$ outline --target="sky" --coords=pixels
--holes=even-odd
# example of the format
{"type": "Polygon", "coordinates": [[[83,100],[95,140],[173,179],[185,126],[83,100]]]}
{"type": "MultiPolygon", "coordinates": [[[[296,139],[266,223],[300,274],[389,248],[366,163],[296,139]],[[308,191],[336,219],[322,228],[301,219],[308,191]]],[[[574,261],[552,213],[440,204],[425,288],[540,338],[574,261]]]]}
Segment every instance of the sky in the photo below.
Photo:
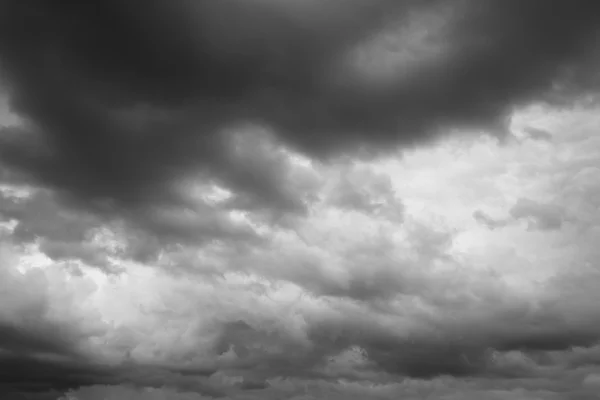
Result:
{"type": "Polygon", "coordinates": [[[97,0],[63,2],[0,0],[0,395],[7,400],[253,400],[390,399],[465,400],[600,400],[600,137],[600,3],[595,0],[97,0]]]}

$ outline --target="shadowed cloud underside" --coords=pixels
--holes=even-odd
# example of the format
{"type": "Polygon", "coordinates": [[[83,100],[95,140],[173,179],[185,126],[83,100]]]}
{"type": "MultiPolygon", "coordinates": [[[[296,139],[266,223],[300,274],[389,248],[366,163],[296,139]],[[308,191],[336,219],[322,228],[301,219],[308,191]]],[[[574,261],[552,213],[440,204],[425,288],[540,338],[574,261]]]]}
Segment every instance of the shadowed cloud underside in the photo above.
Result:
{"type": "Polygon", "coordinates": [[[11,399],[200,399],[595,399],[600,379],[600,314],[598,310],[600,215],[600,142],[597,138],[600,3],[592,0],[126,0],[85,1],[0,0],[0,391],[11,399]]]}

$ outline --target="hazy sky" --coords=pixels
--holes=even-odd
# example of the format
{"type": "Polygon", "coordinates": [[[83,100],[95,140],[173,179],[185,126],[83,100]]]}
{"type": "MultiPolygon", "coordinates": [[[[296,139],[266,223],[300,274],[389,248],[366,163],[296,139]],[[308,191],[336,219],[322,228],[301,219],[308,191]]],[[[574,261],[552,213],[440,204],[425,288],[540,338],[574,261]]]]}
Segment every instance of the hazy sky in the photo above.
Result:
{"type": "Polygon", "coordinates": [[[594,0],[91,0],[84,1],[0,0],[0,397],[9,400],[104,399],[380,400],[573,400],[600,399],[600,108],[600,1],[594,0]]]}

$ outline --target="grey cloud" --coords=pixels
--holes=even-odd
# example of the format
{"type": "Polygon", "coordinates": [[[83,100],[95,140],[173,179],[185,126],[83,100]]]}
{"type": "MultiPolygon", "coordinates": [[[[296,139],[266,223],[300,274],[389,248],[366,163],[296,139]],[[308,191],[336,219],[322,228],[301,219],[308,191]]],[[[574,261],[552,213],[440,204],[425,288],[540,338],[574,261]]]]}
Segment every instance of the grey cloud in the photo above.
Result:
{"type": "Polygon", "coordinates": [[[65,392],[69,389],[111,380],[111,373],[101,368],[75,361],[64,361],[58,362],[45,360],[40,358],[8,355],[2,355],[0,359],[1,373],[1,387],[5,392],[20,393],[26,398],[32,394],[42,394],[49,391],[65,392]]]}
{"type": "Polygon", "coordinates": [[[600,388],[600,374],[596,373],[590,373],[584,378],[583,382],[582,382],[584,386],[592,388],[600,388]]]}
{"type": "Polygon", "coordinates": [[[525,198],[519,198],[515,204],[510,208],[508,217],[502,218],[494,218],[479,209],[472,214],[476,221],[492,230],[505,227],[513,224],[519,221],[528,221],[528,230],[547,231],[559,230],[567,219],[567,215],[565,209],[558,205],[542,203],[537,201],[525,198]]]}
{"type": "Polygon", "coordinates": [[[260,390],[264,389],[268,387],[268,383],[266,381],[254,380],[244,380],[241,385],[242,390],[260,390]]]}
{"type": "MultiPolygon", "coordinates": [[[[3,253],[0,262],[0,365],[0,392],[22,393],[27,396],[55,391],[63,392],[67,390],[94,384],[128,384],[140,386],[172,386],[204,393],[211,396],[220,396],[222,388],[208,381],[206,376],[213,372],[189,371],[185,373],[168,365],[153,366],[142,363],[132,364],[105,364],[91,358],[86,345],[88,339],[106,334],[107,326],[93,310],[88,310],[85,316],[75,313],[70,309],[63,309],[51,299],[50,280],[56,281],[49,271],[32,270],[24,273],[13,272],[15,267],[6,265],[9,260],[3,253]]],[[[74,279],[52,289],[60,291],[61,301],[77,304],[78,299],[68,289],[67,285],[77,285],[73,292],[86,291],[85,281],[74,279]]]]}
{"type": "MultiPolygon", "coordinates": [[[[122,384],[140,387],[171,387],[183,391],[192,392],[197,394],[201,393],[209,397],[222,397],[225,388],[208,380],[204,374],[184,374],[166,367],[157,367],[140,363],[133,365],[104,365],[85,358],[74,346],[65,346],[58,348],[56,343],[52,343],[53,338],[45,338],[51,345],[54,353],[47,353],[47,349],[27,343],[18,351],[14,351],[0,353],[0,366],[2,367],[0,375],[0,390],[24,393],[41,393],[53,390],[64,392],[68,390],[90,385],[107,384],[117,385],[122,384]]],[[[0,326],[0,341],[5,345],[10,343],[6,342],[4,333],[0,326]]],[[[42,332],[34,334],[38,340],[42,340],[42,332]]]]}
{"type": "Polygon", "coordinates": [[[566,216],[564,210],[560,207],[555,205],[539,203],[539,202],[525,198],[521,198],[517,202],[510,210],[510,215],[515,219],[524,219],[530,221],[529,228],[533,230],[542,230],[544,231],[560,229],[566,216]]]}
{"type": "Polygon", "coordinates": [[[59,202],[55,193],[45,190],[36,190],[29,196],[25,198],[15,198],[0,191],[0,217],[6,221],[11,220],[15,221],[16,225],[10,237],[12,241],[18,244],[38,243],[41,251],[53,260],[80,260],[89,265],[101,268],[107,271],[111,269],[107,258],[109,254],[104,249],[89,242],[91,232],[100,225],[100,218],[88,212],[71,208],[59,202]]]}
{"type": "MultiPolygon", "coordinates": [[[[494,383],[487,380],[460,381],[448,379],[439,379],[428,381],[408,379],[400,383],[393,383],[382,385],[372,385],[362,382],[336,382],[295,380],[297,379],[272,380],[273,385],[269,388],[256,393],[237,393],[223,398],[227,400],[274,400],[278,399],[293,400],[348,399],[353,400],[366,399],[397,399],[418,400],[422,399],[435,400],[476,400],[480,399],[501,400],[526,400],[593,399],[598,398],[593,391],[570,384],[565,384],[558,390],[528,387],[527,382],[506,380],[499,383],[494,383]]],[[[174,391],[167,388],[155,390],[136,389],[126,386],[104,386],[99,385],[70,392],[81,400],[95,400],[99,398],[110,400],[124,398],[162,400],[200,400],[206,398],[196,394],[174,391]]],[[[552,386],[550,381],[536,382],[542,387],[547,385],[552,386]]]]}
{"type": "Polygon", "coordinates": [[[90,240],[94,230],[101,226],[101,218],[86,210],[70,207],[68,203],[61,202],[56,193],[38,188],[25,198],[16,198],[0,191],[0,217],[6,221],[11,220],[15,221],[16,225],[10,237],[11,241],[19,245],[37,243],[40,251],[53,260],[58,261],[82,261],[88,265],[100,268],[107,272],[114,269],[108,259],[110,252],[94,243],[90,240]]]}
{"type": "MultiPolygon", "coordinates": [[[[68,394],[79,400],[112,400],[129,399],[133,400],[137,399],[144,400],[204,400],[211,399],[212,397],[193,392],[183,392],[168,388],[138,388],[125,385],[95,385],[80,388],[76,390],[69,391],[68,394]]],[[[70,400],[67,396],[64,400],[70,400]]]]}
{"type": "MultiPolygon", "coordinates": [[[[98,379],[111,384],[126,382],[142,386],[171,385],[182,390],[198,390],[208,394],[222,390],[205,376],[217,371],[234,373],[250,383],[269,382],[268,388],[248,390],[229,385],[227,390],[240,390],[248,395],[274,390],[269,380],[277,376],[296,379],[359,382],[367,377],[375,381],[398,380],[408,377],[427,379],[448,376],[464,379],[549,379],[575,366],[594,365],[592,360],[575,360],[566,355],[572,347],[591,348],[600,338],[600,316],[595,308],[596,298],[590,294],[597,283],[592,275],[559,277],[548,284],[537,309],[523,299],[511,297],[501,282],[481,271],[458,269],[436,274],[427,269],[439,259],[452,260],[447,253],[451,235],[416,227],[418,237],[411,236],[423,253],[417,265],[407,271],[405,265],[381,264],[382,279],[372,279],[369,284],[334,293],[320,293],[306,282],[308,290],[313,288],[312,301],[323,309],[303,314],[301,327],[286,326],[287,315],[262,317],[259,310],[237,314],[234,319],[226,314],[219,317],[219,336],[212,346],[218,361],[214,370],[201,372],[167,365],[148,366],[141,363],[106,369],[107,379],[100,373],[98,379]],[[355,364],[345,361],[347,368],[336,367],[329,360],[354,347],[362,349],[362,357],[355,364]],[[265,323],[264,318],[282,318],[282,323],[265,323]],[[386,307],[375,307],[378,298],[386,299],[386,307]],[[401,302],[393,308],[390,304],[390,297],[401,302]],[[398,282],[390,278],[397,273],[404,279],[398,282]]],[[[355,254],[346,254],[347,258],[360,264],[356,270],[350,269],[351,275],[368,283],[369,274],[377,275],[378,270],[365,271],[359,267],[363,261],[355,254]]],[[[356,250],[371,257],[370,263],[385,261],[385,241],[382,246],[356,250]]],[[[38,326],[30,331],[47,338],[52,343],[60,343],[38,326]]],[[[33,351],[37,349],[30,341],[20,345],[33,351]]],[[[183,358],[195,358],[191,349],[183,358]]],[[[194,298],[180,292],[188,303],[194,298]]]]}
{"type": "Polygon", "coordinates": [[[480,210],[476,210],[473,214],[474,219],[481,224],[486,226],[492,230],[504,227],[510,222],[502,219],[497,219],[493,218],[487,214],[480,210]]]}
{"type": "Polygon", "coordinates": [[[37,188],[24,198],[18,198],[0,191],[0,219],[7,221],[14,220],[16,224],[10,239],[18,244],[38,243],[40,250],[53,260],[78,260],[106,271],[115,271],[115,267],[109,260],[109,255],[151,264],[156,262],[160,252],[171,247],[175,244],[193,244],[197,246],[216,240],[226,243],[252,243],[256,245],[263,240],[247,225],[234,223],[222,210],[207,206],[191,210],[172,209],[148,210],[139,210],[135,213],[129,213],[122,210],[116,210],[111,214],[102,210],[86,208],[63,197],[58,192],[37,188]],[[96,232],[108,227],[120,242],[119,248],[111,249],[94,242],[93,238],[96,232]]]}
{"type": "MultiPolygon", "coordinates": [[[[148,365],[133,363],[104,368],[97,372],[92,364],[84,363],[79,372],[91,369],[89,381],[81,381],[86,385],[97,383],[116,385],[121,383],[156,387],[169,386],[180,391],[199,391],[207,395],[229,394],[232,399],[273,394],[273,398],[287,398],[277,392],[275,377],[305,380],[313,383],[321,381],[342,399],[346,388],[338,385],[341,378],[349,385],[360,385],[366,377],[383,385],[410,377],[431,381],[446,379],[459,383],[490,380],[483,387],[467,388],[437,387],[435,394],[441,396],[473,393],[473,398],[501,393],[508,396],[519,387],[525,397],[530,393],[575,393],[568,379],[555,386],[551,379],[567,379],[570,370],[592,365],[589,361],[582,360],[576,365],[572,347],[589,348],[600,339],[599,315],[580,277],[560,277],[546,288],[553,295],[542,298],[539,309],[534,309],[525,301],[509,297],[498,282],[486,286],[473,284],[474,277],[455,271],[450,275],[439,275],[426,290],[417,290],[414,294],[415,302],[407,301],[402,310],[368,309],[365,302],[323,301],[321,311],[303,316],[303,328],[286,325],[287,315],[281,315],[281,323],[264,323],[259,310],[232,318],[221,315],[220,335],[214,344],[214,352],[221,360],[214,370],[198,370],[170,365],[148,365]],[[217,371],[242,377],[251,386],[221,385],[210,375],[217,371]],[[346,364],[350,370],[332,366],[329,361],[354,346],[362,350],[356,361],[346,358],[336,362],[346,364]],[[433,311],[427,315],[412,309],[417,301],[433,311]],[[269,383],[262,389],[254,388],[261,382],[269,383]],[[555,301],[569,295],[570,302],[555,301]],[[464,297],[457,299],[451,293],[462,293],[464,297]]],[[[363,394],[393,398],[404,391],[376,392],[381,389],[365,387],[363,394]]],[[[333,398],[320,391],[315,391],[313,396],[333,398]]],[[[413,398],[420,398],[424,391],[416,391],[413,398]]],[[[34,381],[41,372],[36,372],[28,381],[34,381]]]]}
{"type": "MultiPolygon", "coordinates": [[[[0,257],[0,300],[3,306],[0,315],[0,351],[30,356],[38,354],[72,356],[76,354],[76,347],[84,337],[98,333],[102,325],[98,320],[98,325],[91,324],[80,328],[70,325],[68,315],[65,323],[53,317],[48,300],[49,293],[48,288],[49,282],[48,275],[42,272],[34,270],[21,273],[10,272],[14,267],[6,265],[3,253],[0,257]]],[[[66,300],[71,299],[66,296],[66,300]]]]}
{"type": "Polygon", "coordinates": [[[84,240],[87,231],[99,223],[91,215],[84,213],[79,213],[75,210],[69,210],[57,204],[55,195],[48,191],[41,190],[33,193],[29,198],[18,199],[1,193],[0,215],[7,219],[13,219],[18,222],[14,234],[16,238],[25,241],[31,241],[39,237],[69,242],[84,240]]]}
{"type": "Polygon", "coordinates": [[[548,141],[552,141],[553,135],[549,132],[543,129],[538,128],[534,127],[527,127],[526,130],[527,137],[528,137],[534,140],[548,141]]]}
{"type": "Polygon", "coordinates": [[[0,388],[13,393],[21,393],[27,396],[46,393],[50,391],[65,392],[79,392],[83,394],[92,392],[88,388],[97,385],[110,385],[117,386],[122,385],[132,391],[143,391],[138,388],[152,388],[170,391],[175,394],[181,392],[186,393],[193,398],[220,398],[224,396],[223,388],[209,382],[205,378],[197,376],[183,376],[163,369],[139,366],[135,368],[124,366],[112,367],[97,365],[87,362],[69,360],[59,362],[29,357],[1,356],[0,360],[2,384],[0,388]]]}
{"type": "Polygon", "coordinates": [[[402,296],[409,296],[421,294],[431,288],[428,282],[429,267],[438,260],[449,260],[446,252],[453,238],[451,233],[434,230],[415,222],[406,222],[404,228],[408,229],[409,233],[406,243],[411,252],[399,250],[390,235],[393,231],[383,230],[373,235],[330,249],[321,240],[321,236],[312,237],[308,234],[304,240],[289,249],[283,247],[276,240],[262,247],[256,247],[254,252],[240,251],[229,259],[232,270],[244,273],[255,273],[275,282],[280,280],[295,283],[314,296],[357,301],[376,308],[386,307],[386,303],[402,296]]]}
{"type": "MultiPolygon", "coordinates": [[[[15,134],[2,134],[2,158],[7,170],[25,172],[49,186],[57,187],[87,202],[107,199],[128,210],[149,204],[182,207],[186,202],[173,183],[198,172],[224,183],[242,199],[240,207],[265,207],[286,212],[301,212],[306,205],[294,187],[285,183],[287,166],[281,159],[268,156],[273,150],[252,150],[248,157],[237,154],[229,128],[245,130],[248,122],[273,131],[275,140],[322,160],[348,151],[369,154],[427,141],[446,128],[496,126],[513,107],[537,100],[570,100],[587,90],[597,90],[590,82],[596,54],[592,52],[600,18],[600,5],[587,1],[490,0],[457,2],[431,0],[426,2],[381,0],[334,2],[260,2],[160,1],[148,6],[138,0],[73,3],[23,2],[6,0],[2,4],[0,58],[14,110],[27,121],[27,128],[15,134]],[[440,54],[400,73],[383,86],[356,75],[342,62],[351,50],[393,24],[404,27],[418,12],[430,12],[450,22],[432,41],[441,47],[440,54]]],[[[399,36],[399,43],[412,32],[399,36]]]]}
{"type": "Polygon", "coordinates": [[[577,368],[587,366],[595,366],[600,365],[600,346],[596,345],[589,347],[573,347],[571,352],[567,354],[554,354],[558,362],[562,363],[569,368],[577,368]]]}
{"type": "MultiPolygon", "coordinates": [[[[241,271],[295,283],[307,291],[305,295],[334,310],[334,314],[323,320],[314,317],[306,319],[309,343],[298,342],[289,332],[263,328],[251,319],[231,324],[224,331],[217,352],[230,355],[236,359],[231,366],[247,373],[259,371],[262,378],[276,373],[287,376],[310,376],[328,379],[359,379],[375,372],[399,376],[430,378],[442,375],[469,377],[494,376],[505,378],[546,376],[546,363],[563,370],[568,368],[564,362],[545,360],[540,355],[568,351],[575,346],[588,349],[600,340],[599,315],[591,306],[595,300],[590,297],[595,284],[594,275],[584,274],[588,279],[571,277],[568,272],[547,284],[536,308],[525,299],[511,296],[506,284],[486,271],[457,266],[445,272],[433,272],[438,261],[455,262],[448,252],[452,239],[451,234],[416,226],[409,236],[413,242],[410,246],[420,249],[416,262],[409,254],[405,261],[390,252],[395,247],[382,236],[355,244],[346,252],[336,249],[342,256],[345,274],[337,276],[318,264],[308,265],[295,253],[277,253],[277,262],[267,258],[240,256],[241,271]],[[338,355],[353,346],[364,349],[366,356],[365,369],[339,370],[328,368],[327,359],[338,355]],[[412,327],[408,333],[395,333],[391,326],[412,327]]],[[[269,247],[264,253],[274,254],[269,247]]]]}
{"type": "Polygon", "coordinates": [[[108,272],[112,269],[108,258],[106,252],[96,246],[83,244],[84,243],[73,243],[53,241],[42,241],[38,249],[51,259],[56,261],[71,260],[81,260],[87,265],[100,267],[108,272]]]}
{"type": "MultiPolygon", "coordinates": [[[[472,278],[449,275],[439,277],[438,285],[434,284],[426,290],[418,291],[415,297],[420,302],[438,308],[432,317],[417,314],[412,321],[418,326],[414,334],[394,333],[392,329],[379,324],[377,314],[360,316],[349,312],[343,320],[324,321],[312,327],[311,339],[324,348],[323,353],[332,354],[353,345],[359,346],[366,351],[367,359],[380,369],[394,375],[429,378],[441,375],[465,376],[542,377],[550,373],[548,363],[556,372],[563,373],[570,368],[566,363],[552,358],[550,354],[558,352],[568,354],[576,346],[582,347],[581,354],[588,353],[600,338],[600,332],[596,324],[600,316],[588,306],[595,300],[590,299],[590,290],[568,276],[560,278],[546,289],[553,295],[542,302],[539,309],[535,310],[521,300],[506,298],[502,286],[482,286],[474,293],[472,278]],[[568,305],[557,299],[572,298],[568,305]],[[465,295],[461,300],[455,299],[461,292],[465,295]],[[492,350],[504,355],[498,359],[492,350]],[[457,282],[448,288],[451,281],[457,282]],[[473,304],[473,297],[479,299],[473,304]],[[521,359],[513,357],[522,354],[521,359]]],[[[579,363],[593,363],[593,357],[579,363]]],[[[385,310],[372,311],[385,316],[385,310]]]]}
{"type": "Polygon", "coordinates": [[[337,186],[333,189],[329,199],[331,205],[344,209],[366,213],[373,216],[379,216],[390,220],[401,221],[403,217],[403,206],[401,200],[396,197],[390,177],[385,175],[376,173],[365,167],[355,167],[346,172],[342,173],[337,186]]]}

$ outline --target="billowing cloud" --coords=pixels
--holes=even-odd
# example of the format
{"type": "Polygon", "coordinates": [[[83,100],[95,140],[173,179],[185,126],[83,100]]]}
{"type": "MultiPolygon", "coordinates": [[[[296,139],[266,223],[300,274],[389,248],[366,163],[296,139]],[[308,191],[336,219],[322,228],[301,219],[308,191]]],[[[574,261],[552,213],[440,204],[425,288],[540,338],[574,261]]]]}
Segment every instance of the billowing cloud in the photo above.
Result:
{"type": "MultiPolygon", "coordinates": [[[[597,310],[597,220],[592,219],[598,201],[591,159],[599,143],[569,132],[552,142],[523,142],[500,146],[489,139],[460,140],[371,163],[341,162],[329,166],[288,158],[303,168],[318,190],[306,215],[268,224],[251,212],[245,218],[262,240],[200,241],[180,240],[123,220],[57,201],[53,191],[32,186],[5,185],[2,189],[3,233],[7,239],[3,248],[0,335],[3,386],[8,392],[39,396],[66,392],[78,399],[129,395],[163,398],[349,398],[376,397],[488,398],[593,396],[593,379],[600,362],[597,352],[600,316],[597,310]],[[484,209],[512,220],[500,229],[483,229],[473,217],[473,209],[484,209]],[[567,222],[543,230],[544,222],[556,217],[567,222]],[[533,218],[537,230],[518,222],[533,218]],[[579,157],[561,157],[556,147],[579,157]],[[530,159],[532,151],[543,157],[530,159]],[[539,178],[531,181],[532,169],[539,178]]],[[[592,114],[573,114],[562,118],[593,119],[592,114]]],[[[511,129],[519,129],[519,115],[515,115],[511,129]]]]}
{"type": "Polygon", "coordinates": [[[588,399],[596,398],[600,368],[599,256],[600,152],[596,70],[600,7],[591,1],[475,0],[186,1],[92,1],[84,4],[0,1],[0,66],[3,81],[0,120],[0,396],[18,399],[365,399],[588,399]]]}
{"type": "Polygon", "coordinates": [[[85,6],[63,3],[3,1],[0,59],[13,110],[27,122],[25,128],[3,133],[2,158],[8,168],[27,173],[86,202],[136,209],[141,205],[181,206],[187,203],[177,184],[191,176],[208,176],[232,190],[243,208],[267,207],[285,211],[302,211],[307,205],[301,190],[289,181],[290,163],[269,149],[283,144],[318,158],[345,152],[380,153],[400,144],[411,145],[428,141],[435,135],[456,128],[500,127],[513,108],[538,100],[567,100],[593,89],[595,50],[600,8],[595,2],[497,1],[364,1],[355,0],[318,2],[230,1],[160,1],[152,6],[135,0],[90,2],[85,6]]]}
{"type": "Polygon", "coordinates": [[[552,204],[546,204],[525,198],[519,198],[515,204],[509,209],[509,216],[502,218],[496,219],[486,214],[482,211],[478,210],[473,213],[475,220],[491,229],[496,229],[501,228],[513,223],[518,223],[525,220],[529,230],[556,230],[561,228],[567,217],[564,209],[560,206],[552,204]]]}
{"type": "Polygon", "coordinates": [[[552,137],[552,134],[542,129],[537,128],[533,127],[528,127],[525,132],[527,137],[533,140],[550,141],[551,141],[552,137]]]}
{"type": "Polygon", "coordinates": [[[535,201],[528,199],[519,199],[519,201],[511,208],[510,213],[513,218],[518,219],[529,219],[531,229],[549,230],[558,229],[561,227],[564,217],[564,212],[560,207],[549,204],[541,204],[535,201]]]}
{"type": "Polygon", "coordinates": [[[499,228],[503,227],[507,225],[509,221],[505,219],[496,219],[488,215],[481,210],[477,210],[472,214],[475,220],[493,230],[499,228]]]}

